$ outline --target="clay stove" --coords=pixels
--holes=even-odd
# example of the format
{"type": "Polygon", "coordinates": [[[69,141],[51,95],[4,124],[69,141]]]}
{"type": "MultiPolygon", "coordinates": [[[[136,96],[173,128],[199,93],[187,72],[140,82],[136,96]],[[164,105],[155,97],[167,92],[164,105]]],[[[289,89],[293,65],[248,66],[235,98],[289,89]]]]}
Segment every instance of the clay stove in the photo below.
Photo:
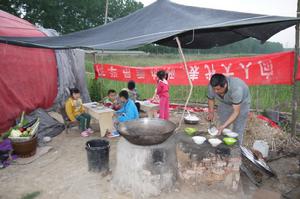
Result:
{"type": "Polygon", "coordinates": [[[153,196],[157,196],[164,191],[170,191],[176,181],[177,175],[177,166],[176,145],[174,137],[169,137],[173,132],[176,127],[174,123],[158,119],[149,119],[147,118],[124,123],[119,128],[120,133],[125,137],[120,139],[117,145],[117,160],[115,170],[114,168],[112,183],[114,190],[120,193],[129,193],[135,198],[147,198],[153,196]]]}
{"type": "Polygon", "coordinates": [[[222,144],[215,148],[211,146],[207,141],[201,145],[194,144],[190,138],[183,134],[178,134],[176,139],[178,143],[176,149],[177,156],[178,162],[178,172],[180,180],[187,185],[191,185],[200,190],[206,189],[209,187],[220,189],[218,188],[224,188],[231,191],[237,191],[240,178],[240,173],[239,169],[242,162],[241,161],[240,149],[239,149],[238,145],[229,147],[223,144],[222,144]]]}

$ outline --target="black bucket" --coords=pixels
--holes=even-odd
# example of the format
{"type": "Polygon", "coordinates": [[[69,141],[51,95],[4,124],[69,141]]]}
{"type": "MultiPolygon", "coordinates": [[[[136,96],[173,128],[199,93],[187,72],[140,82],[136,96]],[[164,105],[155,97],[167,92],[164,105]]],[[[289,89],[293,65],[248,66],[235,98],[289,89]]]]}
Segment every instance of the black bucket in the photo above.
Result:
{"type": "Polygon", "coordinates": [[[86,147],[88,163],[88,169],[89,171],[98,172],[105,171],[109,171],[109,152],[110,146],[108,141],[100,139],[95,139],[87,142],[86,143],[86,147]]]}

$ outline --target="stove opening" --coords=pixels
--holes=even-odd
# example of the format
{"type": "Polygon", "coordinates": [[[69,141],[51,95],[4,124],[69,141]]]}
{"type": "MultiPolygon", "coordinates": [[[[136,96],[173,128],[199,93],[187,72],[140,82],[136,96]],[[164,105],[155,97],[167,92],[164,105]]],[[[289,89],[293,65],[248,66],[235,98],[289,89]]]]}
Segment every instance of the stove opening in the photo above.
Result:
{"type": "Polygon", "coordinates": [[[153,163],[153,164],[158,166],[159,165],[165,164],[164,163],[165,161],[164,160],[165,158],[164,157],[165,155],[163,151],[161,150],[154,150],[152,155],[153,163]]]}

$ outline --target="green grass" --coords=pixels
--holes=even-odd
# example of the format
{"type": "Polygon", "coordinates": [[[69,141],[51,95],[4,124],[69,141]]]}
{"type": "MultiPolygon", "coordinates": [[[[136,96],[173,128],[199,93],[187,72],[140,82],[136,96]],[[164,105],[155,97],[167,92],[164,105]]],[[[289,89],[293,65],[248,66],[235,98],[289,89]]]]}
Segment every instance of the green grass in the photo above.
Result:
{"type": "MultiPolygon", "coordinates": [[[[285,85],[274,85],[270,86],[254,86],[250,87],[252,99],[252,108],[264,109],[271,108],[279,108],[280,111],[291,111],[290,107],[292,96],[292,87],[285,85]]],[[[107,63],[124,65],[135,66],[151,66],[174,63],[181,62],[179,56],[175,54],[167,54],[163,55],[137,55],[133,56],[125,55],[113,55],[97,56],[97,63],[107,63]]],[[[94,80],[92,55],[88,55],[86,58],[86,71],[91,73],[87,75],[88,86],[92,100],[99,100],[106,95],[108,89],[114,89],[118,91],[125,87],[126,87],[126,82],[122,82],[107,80],[94,80]]],[[[184,102],[187,97],[189,89],[187,86],[172,86],[170,89],[171,100],[174,102],[184,102]]],[[[207,99],[206,97],[207,91],[206,86],[195,86],[190,102],[205,103],[207,99]]],[[[186,55],[187,61],[194,60],[199,60],[223,58],[227,57],[250,56],[248,55],[232,55],[228,54],[218,55],[210,55],[186,55]]],[[[146,99],[153,96],[155,85],[138,84],[137,87],[142,99],[146,99]]]]}
{"type": "Polygon", "coordinates": [[[34,199],[38,197],[41,193],[40,191],[36,191],[36,192],[29,193],[23,196],[22,199],[34,199]]]}
{"type": "MultiPolygon", "coordinates": [[[[96,58],[97,63],[120,64],[118,65],[140,66],[151,66],[167,64],[177,63],[182,61],[179,56],[180,55],[172,54],[162,54],[154,55],[156,54],[151,54],[149,55],[111,55],[97,56],[97,60],[96,58]]],[[[186,59],[187,61],[198,60],[206,60],[213,59],[230,57],[234,57],[249,56],[249,53],[248,55],[242,54],[217,54],[197,55],[193,54],[191,55],[186,55],[186,59]]],[[[86,71],[89,72],[93,72],[93,59],[92,55],[87,55],[86,58],[86,71]]]]}

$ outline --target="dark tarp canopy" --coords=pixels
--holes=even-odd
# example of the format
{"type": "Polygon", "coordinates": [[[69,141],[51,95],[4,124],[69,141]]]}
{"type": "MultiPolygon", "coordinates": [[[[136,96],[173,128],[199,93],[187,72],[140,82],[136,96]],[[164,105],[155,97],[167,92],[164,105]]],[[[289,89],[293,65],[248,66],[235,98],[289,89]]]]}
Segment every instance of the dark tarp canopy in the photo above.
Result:
{"type": "Polygon", "coordinates": [[[108,50],[123,50],[136,48],[146,44],[152,43],[174,47],[178,47],[173,37],[178,36],[182,44],[182,48],[201,49],[211,48],[224,45],[252,37],[264,42],[272,36],[280,31],[296,24],[300,22],[300,18],[262,15],[211,9],[187,6],[176,4],[166,0],[159,0],[154,3],[127,16],[114,21],[108,24],[90,29],[72,33],[57,37],[45,38],[26,38],[0,37],[0,42],[30,47],[38,47],[58,49],[73,48],[84,48],[108,50]]]}

